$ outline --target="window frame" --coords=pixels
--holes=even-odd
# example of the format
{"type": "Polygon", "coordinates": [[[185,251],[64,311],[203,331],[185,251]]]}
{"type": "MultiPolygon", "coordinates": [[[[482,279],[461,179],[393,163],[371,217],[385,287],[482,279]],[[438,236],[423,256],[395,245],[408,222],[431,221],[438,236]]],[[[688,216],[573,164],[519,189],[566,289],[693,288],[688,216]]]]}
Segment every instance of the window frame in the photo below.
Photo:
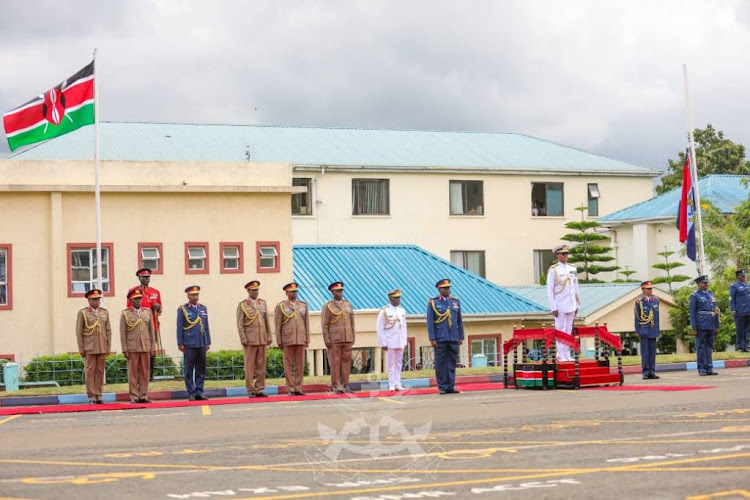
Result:
{"type": "Polygon", "coordinates": [[[601,195],[598,187],[598,183],[587,183],[587,216],[592,217],[599,217],[599,202],[601,195]],[[594,201],[596,208],[596,213],[592,214],[591,211],[591,205],[594,201]],[[596,193],[594,195],[592,191],[596,193]]]}
{"type": "MultiPolygon", "coordinates": [[[[87,250],[91,251],[96,249],[96,243],[66,243],[66,249],[67,271],[67,280],[66,284],[67,290],[67,296],[70,298],[85,296],[85,292],[72,292],[72,266],[71,252],[74,250],[87,250]]],[[[107,249],[108,253],[108,264],[109,286],[109,291],[103,291],[103,297],[115,297],[115,278],[114,255],[114,247],[112,242],[101,243],[102,250],[107,249]]]]}
{"type": "Polygon", "coordinates": [[[312,177],[293,177],[292,182],[292,187],[302,187],[302,185],[295,185],[294,182],[300,180],[304,180],[308,181],[306,193],[292,193],[291,198],[291,213],[293,217],[310,217],[314,216],[313,186],[314,180],[312,177]],[[295,196],[299,196],[303,194],[307,196],[307,201],[308,213],[295,213],[294,208],[294,204],[295,196]]]}
{"type": "Polygon", "coordinates": [[[280,262],[281,258],[280,245],[280,241],[256,241],[256,273],[276,273],[280,272],[280,262]],[[261,267],[261,249],[265,247],[273,247],[276,252],[276,258],[275,267],[271,268],[267,267],[261,267]]]}
{"type": "Polygon", "coordinates": [[[0,243],[0,251],[6,251],[6,290],[7,292],[5,304],[0,304],[0,310],[13,310],[13,303],[12,262],[12,244],[8,243],[0,243]]]}
{"type": "Polygon", "coordinates": [[[352,217],[387,217],[391,215],[390,208],[391,208],[390,199],[390,178],[352,178],[352,217]],[[358,194],[359,190],[357,186],[358,182],[376,182],[385,184],[386,196],[386,201],[385,199],[386,208],[385,213],[357,213],[358,199],[359,201],[358,194]]]}
{"type": "Polygon", "coordinates": [[[454,265],[483,278],[486,279],[486,250],[450,250],[450,261],[452,265],[454,265]],[[477,253],[481,254],[481,273],[475,273],[466,267],[467,257],[467,253],[477,253]],[[464,255],[462,255],[463,265],[458,265],[453,262],[453,253],[460,253],[464,255]]]}
{"type": "Polygon", "coordinates": [[[219,242],[220,274],[240,274],[244,272],[244,246],[243,242],[238,241],[236,242],[219,242]],[[228,247],[237,247],[238,251],[238,268],[234,269],[224,267],[224,250],[228,247]]]}
{"type": "MultiPolygon", "coordinates": [[[[496,349],[495,354],[494,367],[502,367],[502,352],[503,346],[502,337],[502,333],[498,333],[496,334],[488,334],[468,335],[467,343],[468,347],[469,367],[472,367],[472,358],[473,354],[472,349],[472,342],[490,339],[495,339],[496,349]]],[[[490,367],[490,360],[487,358],[487,366],[490,367]]]]}
{"type": "Polygon", "coordinates": [[[191,241],[189,242],[184,242],[184,270],[185,274],[209,274],[210,270],[210,261],[209,246],[208,242],[191,241]],[[205,252],[205,264],[204,269],[190,269],[189,264],[190,257],[189,252],[189,248],[200,248],[201,246],[205,252]]]}
{"type": "Polygon", "coordinates": [[[138,267],[141,268],[145,267],[143,264],[142,250],[146,248],[156,248],[159,254],[158,265],[157,269],[152,269],[151,272],[152,275],[160,275],[164,273],[164,260],[163,243],[159,242],[139,242],[137,245],[137,257],[138,267]]]}
{"type": "Polygon", "coordinates": [[[549,267],[557,261],[553,253],[550,249],[532,249],[533,269],[535,274],[534,279],[534,283],[538,285],[541,284],[540,278],[543,274],[546,277],[549,267]],[[546,253],[549,257],[550,266],[547,266],[545,264],[545,260],[544,256],[546,253]],[[536,276],[537,264],[537,259],[539,259],[539,274],[536,276]]]}
{"type": "Polygon", "coordinates": [[[565,217],[565,182],[547,182],[543,181],[539,182],[531,181],[531,204],[532,202],[531,213],[531,217],[565,217]],[[545,210],[549,211],[548,191],[548,187],[552,185],[557,185],[561,186],[560,192],[561,194],[561,213],[552,215],[545,213],[545,215],[533,215],[534,191],[534,185],[544,185],[544,202],[546,207],[545,210]]]}
{"type": "Polygon", "coordinates": [[[454,216],[481,217],[485,215],[484,192],[484,184],[483,180],[449,180],[449,215],[454,216]],[[468,196],[463,195],[468,191],[468,183],[477,183],[480,185],[481,199],[480,208],[481,206],[481,213],[468,213],[466,205],[468,196]],[[453,212],[452,194],[451,187],[453,184],[457,184],[461,185],[462,195],[462,213],[457,213],[453,212]]]}

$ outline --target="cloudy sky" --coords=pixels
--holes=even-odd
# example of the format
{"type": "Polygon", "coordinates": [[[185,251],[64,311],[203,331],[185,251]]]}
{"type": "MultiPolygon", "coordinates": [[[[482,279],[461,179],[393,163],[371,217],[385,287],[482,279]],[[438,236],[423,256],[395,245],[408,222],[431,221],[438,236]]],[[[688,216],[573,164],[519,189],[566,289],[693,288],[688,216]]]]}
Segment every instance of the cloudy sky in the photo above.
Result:
{"type": "MultiPolygon", "coordinates": [[[[641,0],[631,1],[583,0],[485,0],[255,0],[251,1],[135,0],[3,0],[0,4],[0,111],[9,110],[48,89],[89,62],[94,46],[100,50],[100,112],[102,120],[462,130],[525,133],[639,164],[660,168],[684,146],[686,132],[682,64],[688,64],[695,127],[711,123],[734,140],[750,145],[746,98],[750,82],[750,3],[741,1],[641,0]]],[[[3,137],[0,155],[8,151],[3,137]]]]}

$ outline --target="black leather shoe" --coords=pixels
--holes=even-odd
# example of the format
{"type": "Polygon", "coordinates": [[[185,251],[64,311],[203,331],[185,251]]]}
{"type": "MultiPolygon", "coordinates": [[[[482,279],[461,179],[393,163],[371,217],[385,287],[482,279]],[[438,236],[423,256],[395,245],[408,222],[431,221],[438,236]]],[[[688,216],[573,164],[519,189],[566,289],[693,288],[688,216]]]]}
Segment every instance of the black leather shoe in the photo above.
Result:
{"type": "Polygon", "coordinates": [[[97,399],[96,402],[96,404],[103,404],[103,400],[101,399],[97,399]]]}
{"type": "Polygon", "coordinates": [[[195,397],[196,400],[209,400],[209,398],[201,394],[197,395],[195,397]]]}
{"type": "Polygon", "coordinates": [[[194,396],[189,396],[188,400],[191,401],[195,401],[196,399],[196,397],[194,396]]]}
{"type": "Polygon", "coordinates": [[[258,395],[255,393],[248,393],[248,397],[250,398],[254,398],[258,395]]]}
{"type": "Polygon", "coordinates": [[[255,394],[255,397],[263,398],[264,397],[268,397],[268,395],[263,392],[259,392],[255,394]]]}
{"type": "Polygon", "coordinates": [[[335,394],[343,394],[344,392],[344,390],[342,389],[334,389],[333,392],[335,394]]]}
{"type": "Polygon", "coordinates": [[[700,372],[699,375],[700,376],[706,376],[710,374],[704,372],[700,372]]]}
{"type": "Polygon", "coordinates": [[[453,388],[450,389],[445,392],[452,394],[459,394],[461,391],[457,389],[453,388]]]}
{"type": "Polygon", "coordinates": [[[297,391],[293,394],[299,396],[304,396],[307,394],[301,391],[297,391]]]}
{"type": "Polygon", "coordinates": [[[441,390],[440,389],[439,394],[443,395],[447,393],[447,391],[445,390],[441,390]]]}
{"type": "Polygon", "coordinates": [[[711,371],[713,372],[708,372],[707,375],[711,376],[715,376],[719,373],[711,371]]]}
{"type": "Polygon", "coordinates": [[[144,398],[139,401],[141,403],[151,403],[151,400],[148,398],[144,398]]]}
{"type": "Polygon", "coordinates": [[[642,379],[644,380],[648,380],[652,378],[649,376],[643,376],[642,379]]]}
{"type": "Polygon", "coordinates": [[[141,400],[139,399],[132,399],[131,398],[130,403],[133,404],[141,403],[141,400]]]}
{"type": "Polygon", "coordinates": [[[660,376],[659,376],[655,374],[654,374],[649,377],[651,379],[660,379],[660,376]]]}
{"type": "Polygon", "coordinates": [[[356,391],[354,391],[348,387],[346,387],[343,392],[350,394],[352,394],[356,391]]]}

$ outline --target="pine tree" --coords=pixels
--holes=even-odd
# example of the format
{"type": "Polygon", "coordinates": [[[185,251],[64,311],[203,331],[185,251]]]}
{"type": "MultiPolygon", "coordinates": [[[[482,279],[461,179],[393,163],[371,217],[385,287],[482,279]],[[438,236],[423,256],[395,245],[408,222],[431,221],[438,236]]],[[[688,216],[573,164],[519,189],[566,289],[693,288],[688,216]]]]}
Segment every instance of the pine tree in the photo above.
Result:
{"type": "Polygon", "coordinates": [[[665,262],[652,265],[653,268],[666,272],[666,276],[657,277],[652,280],[653,284],[665,283],[668,285],[670,294],[675,295],[671,284],[681,282],[691,279],[689,276],[677,274],[672,276],[671,272],[673,269],[684,266],[684,264],[679,262],[669,262],[669,257],[675,254],[675,252],[667,250],[667,246],[664,251],[656,254],[664,258],[665,262]]]}
{"type": "Polygon", "coordinates": [[[566,234],[560,239],[576,244],[570,250],[569,264],[577,264],[578,272],[585,275],[581,283],[592,283],[603,282],[592,277],[602,272],[611,272],[620,268],[616,266],[596,264],[614,261],[614,257],[608,254],[612,249],[608,246],[601,245],[595,242],[609,241],[609,237],[596,232],[595,229],[602,227],[597,221],[585,220],[586,205],[582,205],[574,209],[581,213],[581,221],[565,223],[565,227],[578,232],[566,234]]]}
{"type": "Polygon", "coordinates": [[[624,279],[620,278],[613,281],[613,282],[618,283],[638,283],[639,280],[629,278],[638,271],[628,269],[629,266],[625,266],[625,269],[618,272],[626,277],[624,279]]]}

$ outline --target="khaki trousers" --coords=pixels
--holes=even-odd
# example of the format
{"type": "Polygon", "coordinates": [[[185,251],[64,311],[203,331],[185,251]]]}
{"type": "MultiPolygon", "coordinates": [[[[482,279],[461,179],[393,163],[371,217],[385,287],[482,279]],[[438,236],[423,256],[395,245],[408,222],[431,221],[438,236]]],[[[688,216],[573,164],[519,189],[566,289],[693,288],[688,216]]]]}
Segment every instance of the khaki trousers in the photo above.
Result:
{"type": "Polygon", "coordinates": [[[148,389],[150,373],[150,352],[130,352],[128,360],[129,391],[130,399],[135,400],[146,399],[148,389]]]}
{"type": "Polygon", "coordinates": [[[287,392],[297,392],[301,391],[304,374],[305,345],[283,345],[284,364],[287,392]]]}
{"type": "Polygon", "coordinates": [[[247,345],[243,346],[246,387],[249,395],[256,393],[261,392],[265,389],[266,371],[266,363],[267,345],[247,345]]]}
{"type": "Polygon", "coordinates": [[[86,353],[85,358],[85,380],[86,390],[89,400],[98,400],[102,398],[103,383],[104,379],[105,365],[107,354],[92,354],[86,353]]]}
{"type": "Polygon", "coordinates": [[[328,349],[328,360],[330,368],[332,390],[343,389],[348,388],[352,359],[352,351],[353,343],[333,343],[328,349]]]}

